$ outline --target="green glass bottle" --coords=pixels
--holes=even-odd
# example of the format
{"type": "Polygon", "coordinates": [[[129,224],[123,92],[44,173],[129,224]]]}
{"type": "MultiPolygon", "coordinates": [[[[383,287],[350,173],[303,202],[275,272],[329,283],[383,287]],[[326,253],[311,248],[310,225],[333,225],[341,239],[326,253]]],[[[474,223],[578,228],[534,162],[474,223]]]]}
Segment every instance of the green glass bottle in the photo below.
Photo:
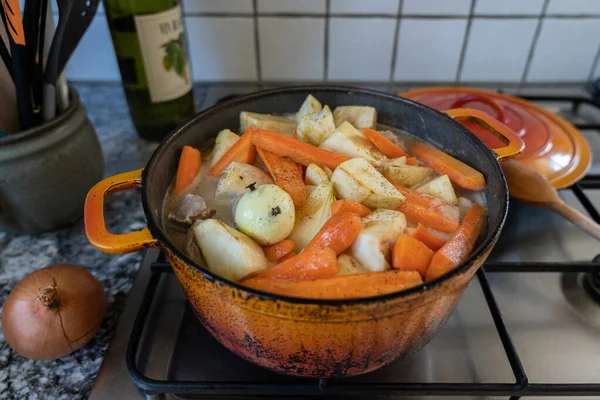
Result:
{"type": "Polygon", "coordinates": [[[140,136],[152,140],[160,140],[173,129],[194,115],[194,105],[191,80],[181,8],[179,0],[103,0],[124,88],[134,125],[140,136]]]}

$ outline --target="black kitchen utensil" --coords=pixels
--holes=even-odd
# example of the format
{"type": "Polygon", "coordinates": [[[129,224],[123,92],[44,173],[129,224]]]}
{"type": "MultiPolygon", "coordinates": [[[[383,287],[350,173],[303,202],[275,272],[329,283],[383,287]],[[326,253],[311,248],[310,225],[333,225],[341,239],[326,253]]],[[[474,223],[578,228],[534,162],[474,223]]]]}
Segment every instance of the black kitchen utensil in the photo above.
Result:
{"type": "Polygon", "coordinates": [[[29,66],[26,62],[27,56],[26,42],[18,0],[4,0],[3,5],[2,19],[7,29],[11,50],[11,56],[13,75],[13,80],[15,84],[19,117],[21,124],[21,128],[26,129],[32,125],[32,106],[30,93],[29,70],[29,66]]]}
{"type": "Polygon", "coordinates": [[[44,120],[51,120],[56,114],[56,85],[58,77],[64,68],[67,62],[92,20],[96,12],[99,0],[57,0],[59,15],[58,25],[54,36],[48,57],[44,79],[44,89],[43,114],[44,120]]]}

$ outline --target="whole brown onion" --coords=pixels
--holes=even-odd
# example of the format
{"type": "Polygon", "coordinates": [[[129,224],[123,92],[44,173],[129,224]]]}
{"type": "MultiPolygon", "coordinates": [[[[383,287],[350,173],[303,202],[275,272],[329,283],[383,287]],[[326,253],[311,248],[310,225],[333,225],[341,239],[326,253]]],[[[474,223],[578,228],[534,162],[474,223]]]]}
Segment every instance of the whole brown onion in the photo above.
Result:
{"type": "Polygon", "coordinates": [[[55,359],[66,355],[80,348],[91,340],[99,328],[106,309],[106,297],[102,286],[89,272],[78,266],[66,264],[57,264],[35,271],[18,282],[9,295],[4,305],[2,315],[2,329],[7,342],[15,351],[27,358],[41,360],[55,359]]]}

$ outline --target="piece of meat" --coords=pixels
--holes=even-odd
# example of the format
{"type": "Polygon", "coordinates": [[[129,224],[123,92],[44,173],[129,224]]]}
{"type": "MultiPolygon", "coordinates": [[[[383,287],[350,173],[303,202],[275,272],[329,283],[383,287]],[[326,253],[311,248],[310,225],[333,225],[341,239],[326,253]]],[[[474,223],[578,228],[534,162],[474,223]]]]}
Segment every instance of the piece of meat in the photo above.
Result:
{"type": "Polygon", "coordinates": [[[189,193],[184,195],[184,196],[175,210],[168,215],[168,219],[173,222],[188,227],[196,220],[198,219],[202,220],[207,219],[215,215],[216,210],[208,208],[205,200],[201,196],[189,193]]]}

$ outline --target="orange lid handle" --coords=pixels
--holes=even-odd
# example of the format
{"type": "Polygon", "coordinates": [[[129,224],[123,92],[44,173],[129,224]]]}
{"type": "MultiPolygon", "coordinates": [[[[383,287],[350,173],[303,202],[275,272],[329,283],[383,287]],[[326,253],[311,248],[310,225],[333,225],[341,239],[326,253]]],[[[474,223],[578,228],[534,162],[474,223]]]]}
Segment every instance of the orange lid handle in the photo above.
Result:
{"type": "Polygon", "coordinates": [[[476,123],[500,139],[506,146],[500,148],[492,149],[496,154],[498,161],[503,161],[515,158],[519,155],[524,147],[524,144],[520,137],[517,135],[508,127],[488,114],[479,110],[464,108],[459,108],[444,111],[448,116],[457,121],[468,121],[476,123]]]}
{"type": "Polygon", "coordinates": [[[472,102],[479,102],[487,105],[494,109],[497,115],[496,119],[502,123],[506,125],[506,114],[504,108],[493,98],[480,95],[476,94],[472,94],[457,99],[450,107],[450,109],[461,108],[466,104],[472,102]]]}
{"type": "Polygon", "coordinates": [[[140,230],[123,234],[114,234],[107,231],[104,216],[104,199],[114,193],[131,188],[142,186],[142,169],[116,175],[105,179],[96,184],[88,193],[85,204],[84,213],[84,217],[86,234],[91,244],[100,250],[107,253],[114,254],[121,254],[128,253],[151,247],[155,247],[158,242],[154,239],[147,226],[140,230]]]}

